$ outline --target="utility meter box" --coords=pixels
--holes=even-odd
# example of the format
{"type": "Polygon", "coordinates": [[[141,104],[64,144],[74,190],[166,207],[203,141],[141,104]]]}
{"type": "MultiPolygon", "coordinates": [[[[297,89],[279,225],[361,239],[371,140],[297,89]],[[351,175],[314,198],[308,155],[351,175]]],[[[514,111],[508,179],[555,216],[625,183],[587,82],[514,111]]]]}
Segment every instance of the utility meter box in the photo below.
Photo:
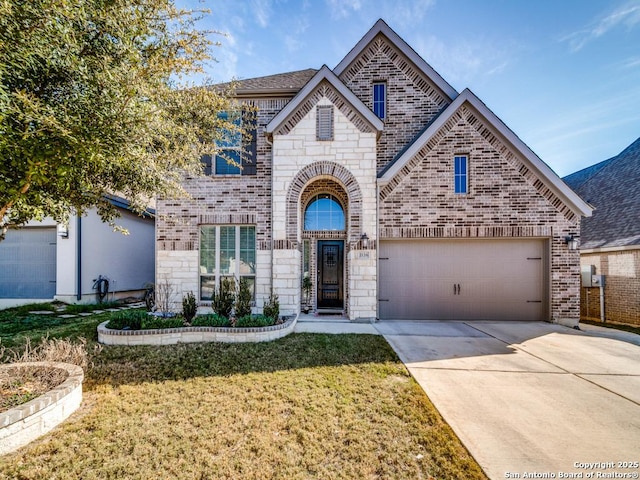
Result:
{"type": "Polygon", "coordinates": [[[591,282],[593,287],[604,287],[605,285],[605,276],[603,275],[593,275],[592,278],[592,282],[591,282]]]}
{"type": "Polygon", "coordinates": [[[581,265],[581,278],[583,287],[592,287],[593,277],[595,276],[596,270],[595,265],[581,265]]]}

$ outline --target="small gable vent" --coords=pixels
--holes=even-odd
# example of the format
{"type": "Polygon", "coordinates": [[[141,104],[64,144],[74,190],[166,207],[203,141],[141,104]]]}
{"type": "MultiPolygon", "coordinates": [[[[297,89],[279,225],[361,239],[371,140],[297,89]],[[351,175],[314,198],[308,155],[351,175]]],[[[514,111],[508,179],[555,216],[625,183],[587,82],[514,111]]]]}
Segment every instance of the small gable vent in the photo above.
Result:
{"type": "Polygon", "coordinates": [[[316,126],[317,136],[317,141],[329,141],[333,140],[333,106],[329,105],[325,105],[321,106],[317,106],[317,110],[316,114],[317,122],[316,126]]]}

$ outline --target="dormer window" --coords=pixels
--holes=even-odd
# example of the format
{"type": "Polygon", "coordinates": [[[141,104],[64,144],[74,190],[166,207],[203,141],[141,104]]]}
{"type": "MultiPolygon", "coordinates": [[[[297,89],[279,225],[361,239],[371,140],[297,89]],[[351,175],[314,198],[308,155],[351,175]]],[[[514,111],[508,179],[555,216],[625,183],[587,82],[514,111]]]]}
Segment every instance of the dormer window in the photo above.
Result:
{"type": "Polygon", "coordinates": [[[382,120],[386,120],[386,110],[387,88],[386,82],[373,82],[373,111],[375,115],[382,120]]]}
{"type": "Polygon", "coordinates": [[[334,127],[333,126],[333,106],[329,105],[323,105],[321,106],[317,106],[317,112],[316,110],[317,118],[317,141],[329,141],[333,140],[334,127]]]}

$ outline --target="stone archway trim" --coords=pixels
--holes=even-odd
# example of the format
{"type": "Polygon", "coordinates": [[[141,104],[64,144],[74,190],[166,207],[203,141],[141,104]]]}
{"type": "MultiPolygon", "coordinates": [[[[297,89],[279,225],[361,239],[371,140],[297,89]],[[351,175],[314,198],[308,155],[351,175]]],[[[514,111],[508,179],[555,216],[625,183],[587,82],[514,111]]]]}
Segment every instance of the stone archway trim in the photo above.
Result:
{"type": "Polygon", "coordinates": [[[299,222],[299,204],[301,195],[305,188],[312,180],[320,178],[331,178],[341,185],[346,191],[348,198],[349,232],[350,240],[356,241],[360,238],[362,221],[362,195],[359,184],[353,175],[343,166],[334,162],[326,161],[320,161],[307,166],[300,170],[293,179],[287,193],[286,216],[287,224],[286,229],[288,241],[295,242],[297,238],[299,222]]]}

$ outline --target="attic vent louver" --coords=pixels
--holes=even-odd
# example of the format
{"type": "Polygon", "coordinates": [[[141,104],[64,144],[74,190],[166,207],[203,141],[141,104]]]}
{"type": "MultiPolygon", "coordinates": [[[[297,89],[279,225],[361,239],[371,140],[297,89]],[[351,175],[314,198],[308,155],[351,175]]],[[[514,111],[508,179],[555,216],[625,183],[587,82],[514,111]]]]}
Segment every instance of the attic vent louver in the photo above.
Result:
{"type": "Polygon", "coordinates": [[[325,105],[323,106],[317,106],[317,110],[316,114],[317,120],[316,130],[317,134],[317,141],[329,141],[333,140],[333,106],[329,105],[325,105]]]}

